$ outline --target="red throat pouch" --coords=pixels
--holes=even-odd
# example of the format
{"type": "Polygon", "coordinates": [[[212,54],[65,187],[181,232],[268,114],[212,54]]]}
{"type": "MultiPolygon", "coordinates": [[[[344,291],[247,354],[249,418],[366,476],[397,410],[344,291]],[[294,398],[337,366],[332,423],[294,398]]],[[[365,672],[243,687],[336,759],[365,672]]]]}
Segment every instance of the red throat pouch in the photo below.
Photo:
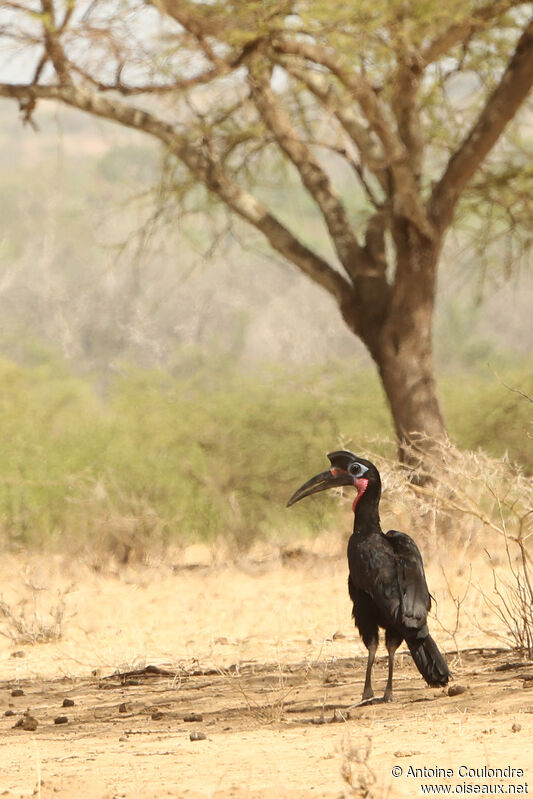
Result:
{"type": "Polygon", "coordinates": [[[369,480],[366,478],[359,478],[355,480],[354,484],[358,492],[353,502],[352,509],[355,514],[357,504],[361,497],[363,495],[367,488],[369,480]]]}

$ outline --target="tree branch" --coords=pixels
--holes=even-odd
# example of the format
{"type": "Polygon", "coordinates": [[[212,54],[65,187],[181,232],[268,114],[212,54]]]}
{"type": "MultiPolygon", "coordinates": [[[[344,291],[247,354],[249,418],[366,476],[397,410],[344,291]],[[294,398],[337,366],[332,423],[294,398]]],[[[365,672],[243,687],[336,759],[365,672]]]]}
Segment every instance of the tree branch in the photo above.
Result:
{"type": "Polygon", "coordinates": [[[119,79],[112,83],[101,82],[84,69],[74,64],[70,64],[71,70],[100,91],[105,92],[117,92],[124,96],[136,96],[144,94],[161,95],[181,91],[185,91],[204,84],[209,83],[219,77],[228,75],[231,70],[228,66],[224,68],[214,67],[189,78],[184,78],[168,83],[155,83],[133,86],[125,84],[119,79]]]}
{"type": "Polygon", "coordinates": [[[387,164],[390,168],[394,178],[394,196],[395,212],[409,219],[425,237],[431,239],[435,238],[435,230],[427,215],[414,174],[409,163],[409,155],[404,144],[396,132],[394,122],[383,103],[378,98],[372,87],[362,75],[356,74],[345,66],[342,60],[338,58],[328,49],[309,41],[278,36],[272,41],[274,49],[286,54],[295,55],[327,68],[354,97],[382,144],[387,164]]]}
{"type": "Polygon", "coordinates": [[[422,74],[420,60],[411,48],[404,46],[399,56],[399,66],[393,80],[391,105],[396,119],[399,135],[408,153],[416,181],[418,182],[421,175],[424,150],[423,141],[423,130],[420,115],[418,96],[422,74]]]}
{"type": "Polygon", "coordinates": [[[184,0],[146,0],[151,4],[157,7],[159,11],[168,15],[180,24],[196,41],[206,58],[221,71],[237,68],[264,39],[263,35],[258,35],[258,20],[254,14],[253,7],[248,10],[244,3],[239,10],[241,14],[236,16],[228,13],[223,4],[215,2],[210,4],[200,4],[184,0]],[[245,31],[250,39],[239,49],[234,49],[228,43],[228,39],[236,30],[245,31]],[[224,58],[220,53],[220,48],[213,47],[208,37],[213,38],[224,44],[227,52],[224,58]]]}
{"type": "Polygon", "coordinates": [[[304,185],[320,208],[340,260],[350,277],[355,278],[358,267],[364,259],[364,254],[353,233],[343,204],[331,186],[329,178],[300,136],[272,92],[269,81],[270,73],[264,70],[252,60],[249,70],[252,98],[264,122],[274,135],[280,147],[296,167],[304,185]]]}
{"type": "Polygon", "coordinates": [[[60,37],[59,33],[65,28],[71,15],[72,11],[67,9],[62,25],[58,27],[56,23],[55,12],[53,0],[41,0],[41,6],[43,14],[44,42],[45,51],[52,63],[60,83],[70,83],[71,80],[66,57],[60,41],[60,37]]]}
{"type": "Polygon", "coordinates": [[[233,17],[224,12],[223,4],[217,2],[209,3],[196,3],[189,0],[146,0],[149,4],[153,5],[159,12],[171,17],[175,20],[185,29],[196,37],[205,38],[205,36],[218,37],[229,28],[234,19],[233,17]]]}
{"type": "Polygon", "coordinates": [[[341,92],[325,79],[324,75],[312,70],[300,67],[295,63],[286,58],[278,57],[279,64],[291,75],[308,89],[328,112],[333,114],[359,152],[362,163],[375,175],[383,189],[387,189],[386,163],[372,136],[371,132],[359,121],[351,106],[351,97],[345,92],[341,92]]]}
{"type": "Polygon", "coordinates": [[[445,31],[439,35],[426,47],[421,52],[421,61],[423,67],[438,60],[456,45],[469,39],[477,32],[484,29],[488,23],[515,7],[529,4],[531,0],[494,0],[477,9],[462,21],[453,24],[445,31]]]}
{"type": "Polygon", "coordinates": [[[33,102],[39,99],[50,99],[57,100],[83,111],[149,134],[163,143],[171,153],[178,157],[207,189],[217,195],[229,207],[263,234],[275,250],[295,265],[316,283],[333,295],[339,304],[347,303],[353,295],[353,288],[344,277],[326,261],[304,245],[253,195],[244,189],[210,157],[206,147],[185,140],[177,134],[172,125],[145,111],[132,107],[117,99],[112,100],[93,92],[70,85],[40,85],[0,84],[0,96],[16,99],[24,103],[33,102]]]}
{"type": "MultiPolygon", "coordinates": [[[[184,28],[195,40],[206,58],[221,72],[225,70],[229,71],[229,66],[225,60],[219,57],[206,38],[206,34],[209,35],[209,24],[205,24],[210,20],[211,16],[208,9],[208,15],[203,20],[203,14],[199,20],[198,15],[199,7],[192,4],[181,2],[175,2],[175,0],[167,0],[162,4],[158,4],[160,9],[164,10],[184,28]]],[[[220,26],[217,26],[216,33],[219,33],[220,26]]]]}
{"type": "Polygon", "coordinates": [[[533,85],[533,17],[520,37],[514,53],[499,83],[491,95],[476,122],[458,150],[450,159],[442,177],[433,190],[429,205],[431,217],[441,231],[445,230],[452,220],[454,208],[461,193],[494,145],[529,93],[533,85]]]}

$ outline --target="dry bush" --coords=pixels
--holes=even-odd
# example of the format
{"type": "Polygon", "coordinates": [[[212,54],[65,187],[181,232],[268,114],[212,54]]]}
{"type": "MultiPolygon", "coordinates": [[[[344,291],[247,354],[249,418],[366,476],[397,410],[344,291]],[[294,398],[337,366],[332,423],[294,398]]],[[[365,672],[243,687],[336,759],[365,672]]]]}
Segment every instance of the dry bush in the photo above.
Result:
{"type": "Polygon", "coordinates": [[[57,601],[43,611],[39,607],[38,594],[40,589],[33,585],[29,585],[31,592],[30,599],[24,598],[15,605],[10,604],[0,597],[0,618],[4,621],[5,629],[0,631],[0,635],[9,639],[14,643],[23,645],[45,643],[60,640],[63,634],[66,610],[65,598],[71,589],[57,592],[57,601]]]}
{"type": "Polygon", "coordinates": [[[505,632],[502,638],[513,643],[514,647],[527,653],[529,659],[533,660],[533,571],[531,567],[531,559],[526,549],[526,538],[530,536],[531,531],[528,536],[509,539],[506,535],[505,542],[508,570],[506,575],[502,576],[493,569],[493,597],[483,593],[484,602],[501,622],[505,632]],[[513,543],[519,548],[519,558],[511,548],[513,543]]]}
{"type": "Polygon", "coordinates": [[[471,588],[478,592],[485,615],[493,624],[472,619],[483,632],[503,640],[513,648],[527,651],[529,657],[533,657],[533,571],[531,563],[531,540],[533,532],[533,483],[520,468],[507,460],[492,458],[482,452],[462,452],[448,441],[433,445],[429,453],[425,455],[425,469],[417,474],[424,480],[409,481],[405,467],[394,460],[369,454],[380,470],[385,489],[382,507],[384,514],[391,514],[401,522],[398,529],[405,529],[417,540],[426,553],[426,562],[436,559],[440,567],[446,591],[455,609],[454,618],[446,630],[455,641],[465,600],[471,588]],[[484,578],[485,574],[490,575],[490,584],[484,578]]]}
{"type": "Polygon", "coordinates": [[[298,687],[295,684],[289,685],[283,673],[281,662],[278,668],[278,683],[270,689],[274,697],[268,702],[261,702],[254,698],[246,687],[245,683],[240,674],[238,667],[234,670],[219,670],[220,674],[233,684],[241,694],[245,702],[251,717],[261,724],[279,723],[283,718],[285,714],[285,704],[287,699],[294,691],[298,687]]]}

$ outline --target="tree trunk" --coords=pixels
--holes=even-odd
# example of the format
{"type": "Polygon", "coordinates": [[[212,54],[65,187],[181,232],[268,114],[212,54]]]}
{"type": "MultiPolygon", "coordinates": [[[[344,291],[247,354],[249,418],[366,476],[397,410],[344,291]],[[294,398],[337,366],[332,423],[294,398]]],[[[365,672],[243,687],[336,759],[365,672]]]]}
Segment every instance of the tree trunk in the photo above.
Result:
{"type": "Polygon", "coordinates": [[[425,451],[430,450],[433,442],[444,439],[446,435],[446,429],[437,393],[433,372],[433,363],[431,341],[431,317],[426,311],[419,320],[417,333],[410,328],[409,322],[396,326],[393,336],[384,332],[376,361],[383,386],[390,408],[398,441],[400,461],[412,463],[418,459],[412,457],[412,449],[425,451]]]}
{"type": "Polygon", "coordinates": [[[396,252],[396,270],[394,283],[381,319],[364,317],[364,309],[359,307],[359,323],[355,332],[363,339],[377,366],[392,415],[398,442],[400,460],[418,467],[424,459],[423,455],[432,449],[432,443],[446,438],[446,428],[438,397],[434,375],[432,343],[432,324],[434,311],[436,270],[441,242],[431,241],[419,234],[404,220],[395,219],[392,231],[396,252]]]}

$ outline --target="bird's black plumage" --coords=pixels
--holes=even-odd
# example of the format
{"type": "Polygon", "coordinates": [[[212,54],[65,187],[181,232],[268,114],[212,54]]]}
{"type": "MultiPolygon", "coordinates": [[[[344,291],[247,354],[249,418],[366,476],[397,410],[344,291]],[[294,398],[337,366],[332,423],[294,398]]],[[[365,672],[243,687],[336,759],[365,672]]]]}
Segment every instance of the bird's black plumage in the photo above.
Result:
{"type": "Polygon", "coordinates": [[[349,593],[353,603],[353,616],[368,652],[368,657],[363,700],[372,699],[371,673],[379,638],[379,627],[385,629],[385,640],[389,655],[389,670],[384,700],[392,699],[392,683],[395,651],[404,639],[419,671],[430,686],[445,686],[451,676],[445,660],[429,633],[426,622],[431,600],[425,577],[421,554],[414,540],[404,533],[392,530],[384,534],[380,525],[379,508],[381,493],[381,480],[377,468],[369,461],[344,450],[328,454],[331,468],[308,481],[289,500],[289,505],[310,494],[338,485],[353,485],[357,492],[353,505],[354,515],[354,528],[348,544],[349,593]]]}

